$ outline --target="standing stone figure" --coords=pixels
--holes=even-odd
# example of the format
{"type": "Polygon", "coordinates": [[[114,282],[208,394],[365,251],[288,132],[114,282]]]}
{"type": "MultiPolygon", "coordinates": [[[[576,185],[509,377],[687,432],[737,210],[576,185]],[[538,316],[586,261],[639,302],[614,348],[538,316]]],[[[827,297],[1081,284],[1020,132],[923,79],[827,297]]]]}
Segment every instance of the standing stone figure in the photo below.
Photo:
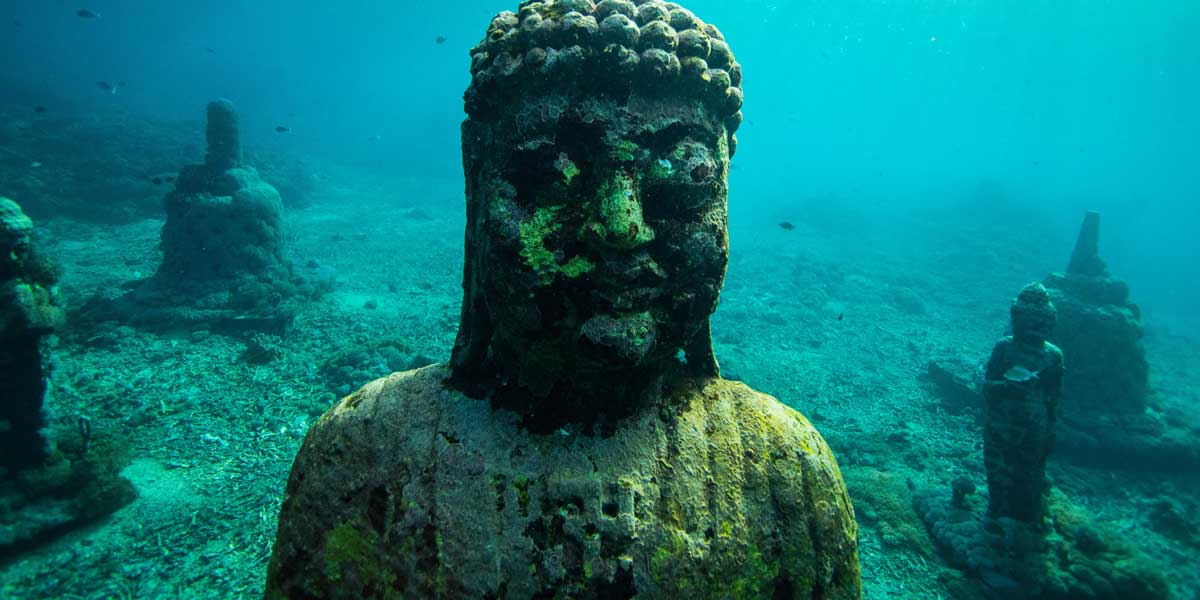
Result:
{"type": "Polygon", "coordinates": [[[61,419],[47,420],[47,395],[50,372],[49,337],[66,321],[57,291],[58,268],[34,245],[34,225],[17,203],[0,196],[0,560],[119,509],[136,497],[133,485],[118,474],[127,464],[122,451],[110,435],[93,435],[90,419],[79,414],[77,429],[62,426],[61,419]]]}
{"type": "Polygon", "coordinates": [[[1025,287],[1011,306],[1012,335],[997,342],[987,364],[983,391],[986,402],[984,441],[984,455],[989,493],[988,515],[993,519],[1010,518],[1040,528],[1047,513],[1047,495],[1046,462],[1054,444],[1056,415],[1063,382],[1063,352],[1048,341],[1056,321],[1056,312],[1045,288],[1035,282],[1025,287]]]}
{"type": "Polygon", "coordinates": [[[1062,490],[1052,489],[1046,476],[1047,459],[1055,443],[1056,414],[1064,380],[1063,352],[1048,340],[1056,324],[1056,310],[1046,289],[1037,282],[1025,287],[1011,305],[1012,335],[998,341],[987,364],[982,390],[985,399],[984,454],[988,492],[987,508],[970,497],[971,482],[965,478],[956,479],[950,488],[935,486],[914,491],[914,507],[948,563],[970,575],[970,579],[987,600],[1117,600],[1170,598],[1169,588],[1161,566],[1120,541],[1119,536],[1093,520],[1087,508],[1074,505],[1062,490]]]}
{"type": "Polygon", "coordinates": [[[741,108],[741,71],[719,31],[672,2],[561,0],[523,3],[519,13],[501,12],[475,50],[462,130],[467,216],[463,316],[450,362],[373,381],[332,408],[309,431],[289,479],[267,581],[267,598],[439,597],[444,598],[861,598],[854,514],[833,454],[807,419],[770,397],[719,377],[708,331],[728,259],[727,178],[741,108]]]}
{"type": "Polygon", "coordinates": [[[12,200],[0,196],[0,477],[41,465],[48,456],[47,443],[43,436],[45,421],[43,411],[48,363],[45,353],[46,340],[61,323],[64,315],[55,291],[56,273],[48,261],[38,253],[33,243],[34,224],[12,200]]]}

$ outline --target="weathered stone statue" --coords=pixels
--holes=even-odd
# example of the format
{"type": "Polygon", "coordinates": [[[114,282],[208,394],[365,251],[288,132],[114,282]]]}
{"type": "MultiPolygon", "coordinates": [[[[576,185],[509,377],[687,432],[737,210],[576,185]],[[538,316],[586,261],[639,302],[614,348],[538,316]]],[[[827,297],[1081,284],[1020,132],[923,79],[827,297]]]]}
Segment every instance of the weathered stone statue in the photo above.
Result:
{"type": "Polygon", "coordinates": [[[727,177],[741,102],[740,69],[718,31],[674,3],[562,0],[523,3],[519,14],[501,12],[475,50],[462,134],[468,194],[463,318],[450,364],[391,375],[343,399],[312,427],[292,469],[268,576],[267,597],[531,597],[615,598],[746,597],[857,598],[861,596],[854,515],[833,455],[808,420],[770,397],[719,377],[708,329],[727,263],[727,177]]]}
{"type": "Polygon", "coordinates": [[[43,434],[44,426],[43,403],[46,392],[47,362],[45,358],[46,339],[61,324],[64,315],[55,291],[57,275],[49,262],[35,250],[33,242],[34,224],[12,200],[0,196],[0,477],[42,464],[46,458],[48,449],[43,434]]]}
{"type": "Polygon", "coordinates": [[[1055,443],[1056,414],[1064,378],[1064,353],[1048,341],[1055,327],[1056,312],[1046,288],[1036,282],[1025,287],[1011,305],[1012,335],[998,341],[987,364],[982,390],[986,403],[984,430],[984,461],[987,483],[987,505],[976,501],[971,480],[960,476],[948,486],[915,490],[914,505],[938,547],[951,565],[968,573],[983,598],[1013,600],[1153,599],[1171,597],[1162,569],[1093,521],[1085,509],[1073,505],[1068,497],[1051,486],[1046,474],[1047,459],[1055,443]]]}
{"type": "Polygon", "coordinates": [[[1139,307],[1129,300],[1129,287],[1122,281],[1111,276],[1104,261],[1099,256],[1099,213],[1089,211],[1086,215],[1066,272],[1051,274],[1044,282],[1058,311],[1059,324],[1051,340],[1072,358],[1072,367],[1066,376],[1064,392],[1064,416],[1076,420],[1088,421],[1108,416],[1122,418],[1143,412],[1147,406],[1149,394],[1149,368],[1141,342],[1143,332],[1139,307]]]}
{"type": "Polygon", "coordinates": [[[988,515],[993,518],[1009,518],[1040,527],[1047,514],[1046,501],[1049,486],[1046,477],[1046,461],[1054,445],[1056,417],[1064,373],[1062,351],[1047,341],[1054,328],[1057,313],[1042,284],[1030,284],[1021,291],[1011,306],[1012,334],[997,343],[987,364],[983,389],[986,405],[984,433],[984,455],[989,494],[988,515]]]}
{"type": "Polygon", "coordinates": [[[95,320],[121,320],[157,328],[199,327],[230,332],[283,330],[292,320],[300,302],[315,293],[312,285],[295,276],[290,263],[284,258],[283,207],[278,192],[242,160],[237,114],[229,100],[218,100],[208,104],[207,152],[204,164],[187,166],[179,174],[175,188],[164,199],[167,213],[161,236],[162,262],[155,275],[115,302],[94,302],[88,315],[95,320]]]}
{"type": "Polygon", "coordinates": [[[127,464],[121,448],[109,435],[93,435],[90,419],[79,415],[67,425],[49,422],[46,401],[50,368],[48,339],[65,320],[56,289],[57,267],[33,244],[34,225],[14,201],[0,197],[0,560],[96,518],[110,513],[134,499],[134,488],[118,473],[127,464]]]}

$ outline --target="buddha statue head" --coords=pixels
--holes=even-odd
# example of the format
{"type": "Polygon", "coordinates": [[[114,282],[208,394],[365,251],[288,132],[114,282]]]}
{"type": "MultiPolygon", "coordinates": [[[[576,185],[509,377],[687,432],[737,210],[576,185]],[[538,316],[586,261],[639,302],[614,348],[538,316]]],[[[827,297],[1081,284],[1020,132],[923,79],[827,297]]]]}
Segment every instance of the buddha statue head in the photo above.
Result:
{"type": "Polygon", "coordinates": [[[560,420],[626,412],[672,376],[716,376],[707,320],[716,306],[727,263],[727,178],[741,116],[741,71],[719,31],[676,4],[652,0],[636,3],[627,0],[522,2],[519,13],[504,12],[494,18],[484,40],[472,50],[472,81],[465,95],[467,118],[461,127],[467,204],[466,256],[462,318],[452,358],[452,383],[465,390],[479,390],[527,413],[560,420]]]}
{"type": "Polygon", "coordinates": [[[1014,340],[1020,345],[1040,349],[1053,333],[1057,318],[1057,311],[1052,303],[1047,289],[1040,283],[1031,283],[1023,288],[1013,303],[1010,310],[1014,340]]]}

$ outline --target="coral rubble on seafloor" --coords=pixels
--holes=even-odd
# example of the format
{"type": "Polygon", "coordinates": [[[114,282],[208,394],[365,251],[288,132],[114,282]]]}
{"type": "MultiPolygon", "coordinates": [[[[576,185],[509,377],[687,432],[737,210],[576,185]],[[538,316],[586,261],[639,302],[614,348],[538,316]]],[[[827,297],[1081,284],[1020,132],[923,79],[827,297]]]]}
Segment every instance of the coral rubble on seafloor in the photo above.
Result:
{"type": "Polygon", "coordinates": [[[1157,599],[1169,596],[1166,579],[1157,566],[1095,523],[1058,490],[1053,489],[1046,475],[1047,458],[1054,447],[1059,398],[1063,389],[1063,352],[1049,342],[1057,315],[1046,288],[1033,283],[1022,290],[1011,309],[1013,334],[998,341],[988,362],[982,388],[985,401],[984,455],[987,478],[986,503],[975,496],[973,482],[966,478],[955,479],[950,490],[935,488],[916,491],[913,503],[939,549],[951,564],[967,572],[985,597],[1013,600],[1157,599]]]}
{"type": "Polygon", "coordinates": [[[741,105],[741,71],[719,31],[672,2],[561,0],[527,3],[497,16],[473,56],[463,132],[468,214],[462,315],[451,363],[390,375],[346,397],[313,426],[292,468],[268,575],[266,597],[468,597],[681,598],[755,597],[852,599],[861,597],[856,524],[841,475],[827,444],[804,417],[770,397],[719,377],[708,328],[728,263],[727,180],[741,105]]]}
{"type": "Polygon", "coordinates": [[[49,371],[48,339],[65,319],[55,288],[58,273],[52,263],[35,248],[33,224],[14,201],[0,197],[0,484],[0,556],[4,556],[113,511],[129,502],[135,494],[131,485],[117,474],[125,462],[121,444],[93,430],[86,416],[63,419],[50,427],[45,404],[49,371]]]}
{"type": "Polygon", "coordinates": [[[232,104],[222,99],[208,105],[207,153],[205,164],[186,167],[179,174],[174,190],[166,196],[167,218],[162,230],[161,245],[163,260],[156,273],[122,296],[100,295],[84,312],[91,321],[115,320],[155,329],[185,329],[203,326],[215,331],[242,333],[260,331],[284,333],[303,302],[317,294],[322,288],[294,274],[291,263],[284,257],[283,208],[278,192],[243,161],[237,115],[232,104]]]}

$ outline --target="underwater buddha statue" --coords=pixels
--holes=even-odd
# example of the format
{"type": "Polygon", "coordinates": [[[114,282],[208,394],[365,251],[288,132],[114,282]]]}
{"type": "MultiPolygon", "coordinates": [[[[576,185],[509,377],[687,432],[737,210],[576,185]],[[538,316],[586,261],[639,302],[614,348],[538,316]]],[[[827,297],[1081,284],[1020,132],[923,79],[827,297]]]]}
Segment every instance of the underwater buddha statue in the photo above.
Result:
{"type": "Polygon", "coordinates": [[[462,134],[467,210],[463,314],[450,362],[376,380],[333,406],[309,431],[289,479],[267,581],[267,598],[401,597],[615,598],[742,597],[860,598],[861,591],[854,514],[834,456],[807,419],[770,397],[720,377],[708,333],[728,258],[727,177],[741,115],[740,69],[718,30],[672,2],[563,0],[523,3],[519,13],[501,12],[475,50],[462,134]]]}
{"type": "Polygon", "coordinates": [[[987,493],[987,506],[972,496],[973,484],[968,476],[960,477],[948,488],[937,485],[913,489],[914,507],[946,562],[968,575],[961,596],[1009,600],[1171,598],[1163,566],[1121,540],[1125,536],[1107,528],[1086,506],[1076,506],[1068,495],[1050,485],[1047,475],[1047,460],[1055,444],[1057,413],[1064,382],[1064,359],[1062,350],[1048,341],[1056,325],[1057,313],[1049,291],[1038,282],[1024,286],[1010,308],[1012,335],[998,340],[988,361],[981,390],[987,406],[983,431],[987,493]]]}
{"type": "Polygon", "coordinates": [[[1045,287],[1036,283],[1025,286],[1011,306],[1012,335],[998,341],[987,363],[983,387],[986,409],[984,436],[984,455],[989,491],[988,517],[1009,518],[1040,528],[1048,514],[1047,501],[1049,486],[1046,476],[1047,459],[1054,445],[1057,410],[1062,391],[1064,371],[1062,351],[1047,341],[1052,334],[1056,320],[1056,312],[1045,287]]]}

